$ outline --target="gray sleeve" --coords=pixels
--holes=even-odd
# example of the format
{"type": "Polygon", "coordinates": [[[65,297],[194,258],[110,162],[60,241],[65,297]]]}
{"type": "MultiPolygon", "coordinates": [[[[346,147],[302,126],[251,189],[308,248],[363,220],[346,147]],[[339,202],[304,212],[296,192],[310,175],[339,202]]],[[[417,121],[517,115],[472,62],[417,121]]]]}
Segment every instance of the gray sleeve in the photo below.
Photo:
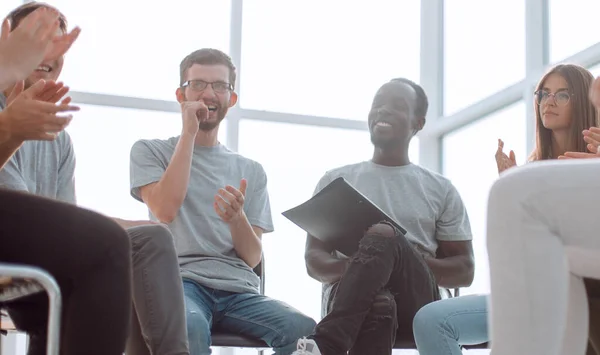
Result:
{"type": "Polygon", "coordinates": [[[317,194],[319,192],[325,187],[332,182],[333,179],[332,178],[329,172],[327,172],[319,181],[313,193],[313,196],[317,194]]]}
{"type": "Polygon", "coordinates": [[[252,191],[251,196],[246,193],[249,197],[245,204],[245,212],[249,222],[253,226],[261,228],[266,233],[273,232],[274,228],[272,218],[269,196],[267,188],[267,176],[262,166],[258,163],[256,163],[256,170],[254,181],[248,181],[248,190],[252,191]]]}
{"type": "Polygon", "coordinates": [[[450,183],[449,184],[442,213],[436,224],[436,239],[443,241],[465,241],[472,240],[472,236],[470,224],[467,212],[463,202],[456,188],[450,183]]]}
{"type": "Polygon", "coordinates": [[[75,173],[76,160],[72,142],[70,137],[67,132],[62,132],[63,138],[61,145],[61,159],[58,171],[57,188],[57,199],[64,202],[76,204],[75,173]]]}
{"type": "Polygon", "coordinates": [[[132,146],[130,156],[130,189],[131,196],[143,203],[141,196],[140,188],[149,184],[160,181],[166,169],[160,158],[155,154],[149,145],[150,142],[143,140],[138,141],[132,146]]]}
{"type": "Polygon", "coordinates": [[[5,165],[0,171],[0,187],[7,189],[26,192],[30,192],[24,179],[21,172],[17,158],[18,151],[5,165]]]}

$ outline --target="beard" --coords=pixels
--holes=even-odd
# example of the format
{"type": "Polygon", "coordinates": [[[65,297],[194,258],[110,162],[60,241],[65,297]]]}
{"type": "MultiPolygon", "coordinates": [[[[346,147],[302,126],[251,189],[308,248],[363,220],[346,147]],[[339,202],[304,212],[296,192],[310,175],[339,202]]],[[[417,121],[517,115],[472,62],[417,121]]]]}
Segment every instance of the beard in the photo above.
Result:
{"type": "Polygon", "coordinates": [[[380,149],[383,150],[391,150],[397,148],[402,145],[403,139],[396,137],[385,138],[379,137],[375,134],[371,133],[371,142],[375,147],[380,149]]]}
{"type": "MultiPolygon", "coordinates": [[[[220,125],[221,121],[225,118],[228,108],[223,103],[219,102],[215,102],[217,108],[215,112],[216,120],[204,120],[200,117],[198,117],[199,123],[199,130],[206,132],[212,131],[213,130],[220,125]]],[[[189,101],[186,95],[184,100],[189,101]]],[[[208,111],[207,115],[210,116],[211,112],[208,111]]]]}
{"type": "MultiPolygon", "coordinates": [[[[212,130],[219,126],[221,122],[225,117],[227,110],[222,108],[219,106],[215,112],[216,116],[216,120],[212,121],[213,120],[207,120],[205,121],[199,120],[199,129],[205,132],[211,131],[212,130]]],[[[210,110],[208,114],[210,115],[210,110]]]]}

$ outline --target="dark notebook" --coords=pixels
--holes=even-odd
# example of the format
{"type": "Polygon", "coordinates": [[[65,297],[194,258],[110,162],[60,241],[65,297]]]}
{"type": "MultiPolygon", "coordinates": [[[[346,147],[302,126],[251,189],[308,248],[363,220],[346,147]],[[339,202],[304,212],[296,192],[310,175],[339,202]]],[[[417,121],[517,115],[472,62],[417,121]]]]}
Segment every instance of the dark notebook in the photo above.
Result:
{"type": "Polygon", "coordinates": [[[333,181],[307,201],[293,208],[282,213],[287,218],[311,235],[326,243],[346,255],[351,256],[357,251],[360,240],[369,227],[383,220],[389,221],[404,235],[407,231],[366,197],[347,182],[344,178],[340,177],[333,181]]]}

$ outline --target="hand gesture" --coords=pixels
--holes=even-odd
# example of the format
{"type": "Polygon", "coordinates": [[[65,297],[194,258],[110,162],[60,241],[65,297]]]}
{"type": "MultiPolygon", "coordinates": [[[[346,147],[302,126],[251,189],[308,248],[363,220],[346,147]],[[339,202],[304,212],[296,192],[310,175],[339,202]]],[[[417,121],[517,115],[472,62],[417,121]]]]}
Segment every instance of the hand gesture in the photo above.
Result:
{"type": "Polygon", "coordinates": [[[504,142],[500,139],[498,139],[498,148],[496,152],[495,157],[497,164],[499,174],[508,169],[517,165],[514,151],[510,151],[508,156],[503,152],[504,142]]]}
{"type": "MultiPolygon", "coordinates": [[[[62,82],[55,83],[57,82],[51,81],[46,81],[44,87],[38,92],[33,93],[32,91],[28,93],[30,99],[53,103],[56,103],[68,93],[69,87],[64,85],[62,82]]],[[[67,97],[61,101],[61,104],[68,104],[72,101],[70,97],[67,97]]],[[[7,98],[7,104],[11,104],[9,103],[17,97],[15,95],[11,95],[11,97],[7,98]]]]}
{"type": "Polygon", "coordinates": [[[11,32],[11,25],[8,19],[3,22],[0,37],[0,66],[4,82],[12,82],[23,80],[44,61],[54,60],[64,54],[69,49],[80,33],[80,29],[76,28],[70,33],[56,37],[56,32],[59,27],[58,11],[43,7],[34,11],[20,22],[18,27],[11,32]]]}
{"type": "Polygon", "coordinates": [[[247,180],[242,178],[239,189],[229,185],[224,188],[219,189],[218,193],[215,197],[213,206],[216,212],[221,218],[225,222],[229,224],[237,221],[245,215],[243,208],[247,184],[247,180]]]}
{"type": "Polygon", "coordinates": [[[17,83],[7,101],[10,102],[5,109],[0,114],[0,142],[8,141],[12,141],[20,143],[27,140],[54,140],[61,131],[63,131],[72,119],[72,115],[60,116],[61,113],[73,111],[78,111],[79,107],[66,104],[57,105],[49,102],[44,102],[34,99],[42,94],[46,85],[45,81],[41,80],[23,92],[24,83],[22,81],[17,83]]]}
{"type": "Polygon", "coordinates": [[[596,158],[600,158],[600,128],[596,127],[592,127],[588,130],[583,131],[584,140],[588,143],[586,148],[587,148],[589,152],[567,152],[563,155],[558,157],[558,159],[581,159],[596,158]]]}
{"type": "Polygon", "coordinates": [[[200,122],[208,118],[208,108],[203,101],[184,101],[181,105],[182,109],[183,121],[183,131],[195,137],[199,130],[199,126],[200,122]]]}

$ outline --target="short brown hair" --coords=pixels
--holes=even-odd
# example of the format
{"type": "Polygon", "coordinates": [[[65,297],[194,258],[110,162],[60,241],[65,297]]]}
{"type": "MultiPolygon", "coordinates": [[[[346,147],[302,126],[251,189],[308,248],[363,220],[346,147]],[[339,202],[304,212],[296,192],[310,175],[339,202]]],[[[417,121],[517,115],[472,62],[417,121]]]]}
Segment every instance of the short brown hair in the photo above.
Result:
{"type": "Polygon", "coordinates": [[[4,18],[9,20],[11,25],[11,31],[15,29],[21,22],[25,18],[30,14],[36,10],[40,8],[46,8],[56,10],[59,14],[59,26],[62,31],[65,32],[67,31],[67,21],[65,16],[59,11],[54,7],[48,4],[40,2],[33,1],[24,4],[18,7],[13,10],[4,18]]]}
{"type": "MultiPolygon", "coordinates": [[[[596,127],[600,124],[598,113],[591,101],[589,97],[590,87],[595,77],[586,69],[576,64],[559,64],[550,69],[541,79],[537,85],[536,90],[542,90],[548,77],[553,74],[557,74],[564,78],[567,83],[569,92],[572,94],[571,99],[571,120],[570,136],[568,144],[567,151],[582,152],[587,152],[587,144],[583,139],[582,131],[591,127],[596,127]]],[[[544,127],[543,124],[539,105],[534,101],[534,106],[536,121],[536,145],[534,150],[529,157],[529,161],[533,161],[550,159],[557,153],[551,151],[552,145],[552,131],[544,127]]]]}
{"type": "Polygon", "coordinates": [[[223,65],[229,68],[229,84],[231,84],[232,88],[235,88],[236,74],[236,69],[230,57],[220,50],[209,48],[205,48],[194,51],[183,59],[180,65],[180,86],[184,85],[187,72],[194,64],[205,65],[223,65]]]}

